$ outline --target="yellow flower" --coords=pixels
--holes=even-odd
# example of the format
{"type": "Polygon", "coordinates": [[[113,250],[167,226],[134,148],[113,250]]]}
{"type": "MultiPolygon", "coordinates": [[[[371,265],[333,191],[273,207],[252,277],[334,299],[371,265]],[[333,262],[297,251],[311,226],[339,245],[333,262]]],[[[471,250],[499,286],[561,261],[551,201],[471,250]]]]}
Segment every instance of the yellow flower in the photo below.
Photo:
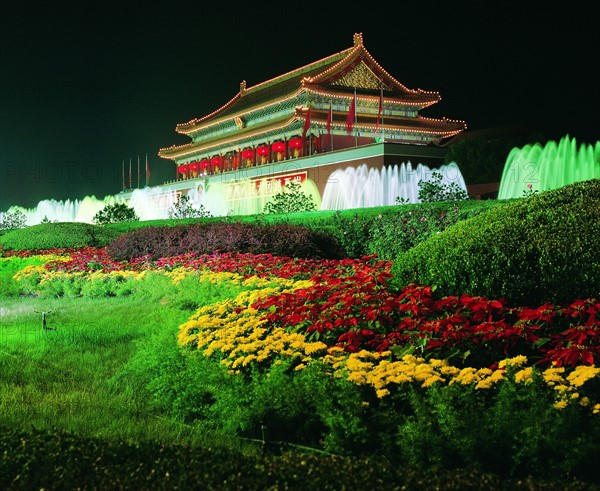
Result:
{"type": "Polygon", "coordinates": [[[366,383],[366,379],[365,379],[364,375],[361,374],[357,372],[353,372],[348,375],[347,380],[354,383],[358,385],[362,385],[366,383]]]}
{"type": "Polygon", "coordinates": [[[595,366],[586,366],[580,365],[573,370],[567,377],[567,381],[568,380],[572,386],[578,387],[582,386],[586,382],[594,378],[600,373],[600,368],[596,368],[595,366]]]}
{"type": "Polygon", "coordinates": [[[475,389],[488,389],[498,382],[504,379],[504,372],[501,370],[496,370],[488,377],[481,380],[476,384],[475,389]]]}
{"type": "Polygon", "coordinates": [[[564,371],[564,367],[552,367],[547,369],[543,372],[543,376],[544,380],[548,385],[552,386],[556,384],[565,384],[565,379],[561,375],[564,371]]]}
{"type": "Polygon", "coordinates": [[[561,410],[559,409],[564,409],[567,405],[567,401],[563,399],[557,401],[554,405],[555,408],[561,410]]]}
{"type": "Polygon", "coordinates": [[[518,383],[529,383],[533,382],[532,373],[533,375],[533,367],[528,367],[518,371],[515,375],[515,381],[518,383]]]}
{"type": "Polygon", "coordinates": [[[513,367],[519,367],[527,363],[527,357],[523,355],[518,355],[518,356],[500,361],[498,365],[500,367],[498,368],[513,367]]]}
{"type": "Polygon", "coordinates": [[[585,396],[581,398],[579,402],[580,405],[585,407],[590,405],[590,399],[587,397],[585,396]]]}
{"type": "Polygon", "coordinates": [[[390,391],[387,389],[380,389],[376,391],[376,396],[381,399],[382,398],[390,394],[390,391]]]}
{"type": "Polygon", "coordinates": [[[437,375],[433,375],[427,379],[423,382],[422,387],[426,388],[432,385],[437,382],[444,382],[444,379],[437,375]]]}
{"type": "Polygon", "coordinates": [[[476,369],[471,367],[465,367],[452,379],[451,383],[457,382],[463,385],[468,385],[478,381],[476,373],[476,369]]]}
{"type": "Polygon", "coordinates": [[[600,413],[600,404],[595,404],[592,411],[595,415],[596,414],[600,413]]]}

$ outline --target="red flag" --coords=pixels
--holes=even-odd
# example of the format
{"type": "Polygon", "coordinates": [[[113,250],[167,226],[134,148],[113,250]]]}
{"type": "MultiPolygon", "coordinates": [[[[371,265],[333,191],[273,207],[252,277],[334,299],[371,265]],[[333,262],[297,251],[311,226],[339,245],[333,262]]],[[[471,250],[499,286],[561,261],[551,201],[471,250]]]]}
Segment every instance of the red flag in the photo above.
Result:
{"type": "Polygon", "coordinates": [[[382,85],[380,90],[380,94],[378,112],[376,127],[375,132],[376,134],[379,130],[383,106],[383,85],[382,85]]]}
{"type": "Polygon", "coordinates": [[[356,92],[355,90],[354,95],[354,96],[351,102],[349,110],[347,117],[346,125],[346,129],[349,136],[352,132],[355,120],[356,114],[356,92]]]}
{"type": "Polygon", "coordinates": [[[306,137],[306,135],[310,127],[311,111],[311,107],[309,106],[305,120],[304,125],[302,136],[302,140],[304,141],[306,137]]]}
{"type": "Polygon", "coordinates": [[[148,186],[150,182],[150,178],[151,174],[150,167],[148,161],[148,157],[146,153],[146,186],[148,186]]]}

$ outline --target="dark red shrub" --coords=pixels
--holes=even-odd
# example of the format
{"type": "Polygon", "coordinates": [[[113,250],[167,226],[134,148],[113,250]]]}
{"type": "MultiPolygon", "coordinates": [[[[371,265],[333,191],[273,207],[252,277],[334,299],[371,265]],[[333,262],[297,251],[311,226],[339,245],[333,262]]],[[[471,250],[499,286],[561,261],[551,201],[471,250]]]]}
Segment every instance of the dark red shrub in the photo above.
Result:
{"type": "Polygon", "coordinates": [[[200,254],[209,254],[215,251],[262,254],[306,258],[319,258],[332,259],[344,257],[337,239],[325,232],[294,225],[278,224],[274,225],[231,222],[219,222],[217,223],[203,223],[170,227],[148,227],[132,231],[119,237],[108,246],[108,253],[117,260],[130,260],[137,257],[148,256],[157,259],[192,252],[200,254]]]}

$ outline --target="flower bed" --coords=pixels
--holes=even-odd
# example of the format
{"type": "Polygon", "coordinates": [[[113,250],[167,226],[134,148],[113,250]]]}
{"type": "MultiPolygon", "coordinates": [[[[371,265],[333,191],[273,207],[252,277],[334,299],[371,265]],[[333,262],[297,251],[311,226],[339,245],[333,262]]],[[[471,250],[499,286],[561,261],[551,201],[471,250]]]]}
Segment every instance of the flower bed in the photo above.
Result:
{"type": "Polygon", "coordinates": [[[266,417],[272,432],[303,444],[321,445],[325,450],[342,453],[380,452],[410,464],[464,465],[472,461],[494,471],[497,465],[515,472],[543,471],[542,456],[550,444],[553,448],[548,461],[560,463],[561,472],[572,473],[599,453],[596,436],[600,435],[600,378],[598,342],[600,303],[597,299],[574,299],[569,305],[509,306],[506,301],[468,295],[439,297],[430,286],[411,285],[397,292],[389,289],[390,263],[371,256],[359,259],[317,260],[233,253],[203,255],[191,254],[153,260],[147,256],[128,262],[113,261],[103,249],[88,248],[76,251],[48,251],[46,265],[32,264],[15,274],[15,281],[30,293],[113,296],[135,293],[132,285],[143,283],[155,274],[165,278],[176,292],[184,284],[189,296],[204,283],[235,286],[233,296],[199,307],[179,329],[177,340],[182,348],[179,373],[151,382],[158,395],[170,394],[184,418],[204,420],[213,428],[254,437],[266,417]],[[588,449],[589,456],[577,451],[567,456],[567,447],[577,444],[588,449]],[[494,448],[497,444],[504,455],[495,463],[494,448]],[[518,441],[524,445],[527,438],[526,448],[515,450],[518,441]]]}

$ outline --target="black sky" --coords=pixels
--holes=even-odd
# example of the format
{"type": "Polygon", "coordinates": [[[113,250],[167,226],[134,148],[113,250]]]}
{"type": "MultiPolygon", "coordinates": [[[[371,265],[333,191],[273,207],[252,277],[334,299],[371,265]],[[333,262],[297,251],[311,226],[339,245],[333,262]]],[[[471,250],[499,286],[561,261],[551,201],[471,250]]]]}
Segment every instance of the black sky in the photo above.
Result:
{"type": "Polygon", "coordinates": [[[348,3],[245,3],[219,2],[209,6],[200,1],[189,7],[175,1],[152,7],[146,4],[114,8],[85,2],[34,7],[33,2],[5,0],[0,10],[0,212],[12,205],[34,207],[41,199],[80,199],[89,194],[101,198],[122,189],[121,165],[133,158],[134,186],[137,181],[137,156],[141,158],[143,169],[146,152],[152,169],[152,185],[174,177],[173,164],[156,156],[159,148],[190,141],[174,131],[176,125],[215,110],[236,94],[242,79],[250,86],[352,46],[352,34],[362,31],[366,48],[383,67],[407,87],[439,91],[443,101],[421,112],[426,116],[466,120],[469,131],[523,122],[556,138],[568,133],[580,141],[593,142],[600,136],[598,115],[600,81],[592,74],[599,61],[600,34],[593,14],[573,2],[562,4],[560,9],[525,7],[521,4],[455,3],[431,5],[420,2],[378,2],[355,9],[348,3]]]}

